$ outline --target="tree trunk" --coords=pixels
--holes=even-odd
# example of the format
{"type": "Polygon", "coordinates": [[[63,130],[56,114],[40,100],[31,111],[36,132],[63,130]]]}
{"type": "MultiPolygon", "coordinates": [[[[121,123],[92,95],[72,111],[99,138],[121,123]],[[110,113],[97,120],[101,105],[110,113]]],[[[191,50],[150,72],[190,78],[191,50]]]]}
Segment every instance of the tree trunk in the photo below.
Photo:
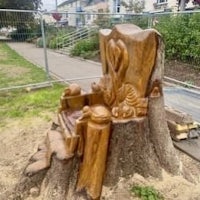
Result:
{"type": "Polygon", "coordinates": [[[150,136],[150,131],[148,117],[138,119],[132,120],[126,123],[122,123],[118,122],[114,123],[112,127],[112,135],[110,141],[108,156],[107,168],[104,183],[109,186],[114,186],[118,181],[121,176],[127,178],[131,176],[135,173],[138,173],[146,177],[148,176],[161,177],[161,167],[153,146],[150,136]]]}
{"type": "MultiPolygon", "coordinates": [[[[114,63],[120,61],[120,66],[126,66],[118,74],[113,70],[116,80],[120,80],[119,85],[126,79],[133,82],[141,90],[137,93],[130,84],[124,84],[126,101],[122,102],[134,103],[131,112],[128,108],[132,106],[119,107],[124,104],[116,105],[123,97],[116,100],[115,107],[107,108],[103,105],[92,105],[102,100],[96,95],[86,96],[68,97],[62,96],[61,107],[68,109],[68,105],[73,105],[73,111],[71,116],[67,113],[59,113],[59,121],[60,129],[55,125],[54,130],[49,130],[44,148],[39,148],[39,152],[33,157],[36,162],[31,164],[26,168],[25,173],[26,177],[23,176],[16,188],[17,194],[21,193],[22,199],[33,193],[33,188],[37,188],[40,192],[40,199],[49,200],[96,200],[100,199],[101,189],[102,184],[109,186],[115,186],[121,177],[128,178],[135,173],[139,173],[145,177],[151,176],[156,177],[162,177],[162,169],[164,169],[172,174],[178,174],[180,171],[180,164],[175,152],[169,132],[165,115],[164,101],[162,87],[162,83],[164,64],[164,45],[158,33],[153,31],[148,34],[146,31],[143,36],[133,43],[136,47],[135,52],[145,61],[141,62],[136,62],[136,70],[130,71],[126,73],[128,66],[128,51],[133,52],[132,46],[125,44],[125,42],[133,38],[126,35],[130,33],[131,24],[125,27],[125,35],[119,36],[125,37],[124,43],[120,40],[116,44],[113,39],[110,46],[117,51],[116,55],[110,52],[110,61],[113,56],[120,56],[114,59],[114,63]],[[82,117],[77,119],[73,118],[77,113],[77,106],[80,107],[80,102],[85,103],[90,106],[84,107],[82,117]],[[141,38],[146,38],[150,39],[150,44],[144,39],[144,45],[141,41],[141,38]],[[75,131],[69,131],[76,121],[75,131]],[[139,53],[141,49],[146,51],[142,57],[139,53]],[[141,79],[137,77],[133,78],[137,73],[142,75],[141,79]],[[114,116],[111,116],[113,110],[116,111],[114,116]],[[156,49],[151,50],[152,44],[156,49]],[[119,111],[124,111],[121,116],[119,111]],[[68,127],[65,122],[70,123],[68,127]],[[126,58],[123,63],[123,56],[126,58]],[[150,67],[146,67],[149,63],[150,67]],[[139,97],[136,95],[140,93],[139,97]]],[[[113,96],[108,93],[106,97],[107,98],[107,106],[110,97],[120,96],[120,90],[115,86],[116,92],[113,96]]],[[[106,36],[103,41],[102,48],[106,50],[107,40],[111,39],[106,36]]],[[[114,30],[113,38],[123,30],[123,24],[118,31],[114,30]]],[[[106,72],[108,66],[104,59],[104,72],[106,72]]],[[[133,27],[133,33],[137,32],[138,28],[133,27]]],[[[141,33],[141,28],[139,32],[136,37],[140,37],[141,33]]],[[[107,84],[108,89],[113,88],[107,84]]],[[[95,84],[96,90],[100,89],[95,84]]]]}

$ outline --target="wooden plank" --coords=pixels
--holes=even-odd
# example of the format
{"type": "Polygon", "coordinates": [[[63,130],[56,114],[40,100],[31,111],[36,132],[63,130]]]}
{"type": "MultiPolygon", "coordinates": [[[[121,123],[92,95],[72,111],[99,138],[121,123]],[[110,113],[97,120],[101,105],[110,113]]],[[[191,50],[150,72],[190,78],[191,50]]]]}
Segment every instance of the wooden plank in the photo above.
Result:
{"type": "Polygon", "coordinates": [[[165,107],[166,115],[167,120],[173,121],[179,124],[184,125],[190,124],[194,122],[193,121],[192,115],[182,112],[178,110],[173,109],[175,108],[165,107]]]}
{"type": "Polygon", "coordinates": [[[177,142],[175,141],[173,142],[175,147],[180,150],[182,151],[194,159],[200,162],[200,137],[197,139],[193,139],[181,140],[181,142],[177,142]]]}

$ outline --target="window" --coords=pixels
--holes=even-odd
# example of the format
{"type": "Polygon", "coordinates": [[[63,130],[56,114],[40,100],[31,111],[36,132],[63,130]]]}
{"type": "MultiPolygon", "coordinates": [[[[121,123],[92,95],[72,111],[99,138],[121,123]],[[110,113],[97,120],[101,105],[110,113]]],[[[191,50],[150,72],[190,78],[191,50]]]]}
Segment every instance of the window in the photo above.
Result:
{"type": "Polygon", "coordinates": [[[120,0],[114,0],[113,3],[113,13],[119,13],[120,11],[120,0]]]}
{"type": "Polygon", "coordinates": [[[157,4],[167,3],[169,1],[167,0],[157,0],[157,4]]]}

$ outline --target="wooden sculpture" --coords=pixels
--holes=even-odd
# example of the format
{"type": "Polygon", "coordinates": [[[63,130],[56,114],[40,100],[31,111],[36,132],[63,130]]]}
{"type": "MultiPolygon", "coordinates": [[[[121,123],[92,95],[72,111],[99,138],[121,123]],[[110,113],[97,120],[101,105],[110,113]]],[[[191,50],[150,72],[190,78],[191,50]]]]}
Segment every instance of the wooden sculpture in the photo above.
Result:
{"type": "Polygon", "coordinates": [[[155,61],[156,57],[158,41],[158,33],[153,30],[149,30],[143,31],[138,27],[131,25],[116,25],[115,30],[101,30],[100,32],[101,58],[103,67],[103,71],[104,77],[103,77],[99,86],[103,94],[104,102],[108,107],[112,109],[112,113],[113,117],[118,118],[127,118],[145,116],[147,112],[148,98],[147,99],[148,93],[147,88],[151,74],[155,65],[155,61]]]}
{"type": "MultiPolygon", "coordinates": [[[[103,76],[98,83],[92,83],[92,93],[82,93],[81,89],[77,84],[73,84],[66,88],[61,96],[58,114],[58,121],[48,132],[46,140],[33,157],[31,162],[25,170],[25,175],[36,177],[36,174],[40,173],[44,180],[39,179],[43,184],[41,196],[44,199],[70,200],[79,198],[95,200],[100,199],[103,184],[114,186],[118,181],[120,177],[129,177],[136,172],[146,176],[150,175],[160,177],[163,168],[172,173],[177,174],[179,170],[179,163],[172,144],[166,123],[162,90],[163,60],[163,45],[162,40],[158,32],[152,29],[143,30],[134,25],[128,24],[123,24],[114,26],[113,30],[100,30],[100,47],[103,72],[103,76]],[[46,168],[46,174],[42,173],[46,168]]],[[[28,188],[34,185],[32,181],[28,188]]]]}

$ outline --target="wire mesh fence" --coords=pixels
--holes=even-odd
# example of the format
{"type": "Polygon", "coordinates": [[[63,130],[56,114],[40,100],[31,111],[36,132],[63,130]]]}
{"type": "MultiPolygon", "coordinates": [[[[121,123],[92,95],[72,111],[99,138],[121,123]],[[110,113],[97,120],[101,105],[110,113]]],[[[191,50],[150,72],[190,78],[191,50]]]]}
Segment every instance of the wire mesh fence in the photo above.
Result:
{"type": "MultiPolygon", "coordinates": [[[[44,67],[46,71],[44,77],[39,80],[32,78],[23,82],[9,81],[9,84],[3,81],[0,84],[0,88],[5,87],[15,86],[19,84],[25,84],[34,83],[42,81],[46,81],[49,76],[48,61],[46,47],[61,53],[71,54],[78,49],[74,49],[77,43],[93,39],[93,43],[86,43],[83,49],[79,46],[78,48],[86,59],[89,53],[88,46],[94,46],[98,49],[98,31],[103,28],[112,28],[114,25],[124,23],[132,23],[144,29],[149,28],[154,28],[160,32],[164,39],[166,48],[165,47],[166,57],[168,60],[179,61],[191,64],[193,68],[199,69],[200,59],[200,12],[195,11],[180,13],[154,13],[134,14],[114,14],[106,13],[84,12],[48,12],[24,11],[0,10],[0,36],[1,44],[7,45],[15,49],[13,44],[20,44],[29,43],[35,48],[41,47],[45,49],[37,56],[41,56],[43,53],[43,59],[45,63],[44,67]]],[[[95,53],[99,54],[99,50],[96,51],[92,50],[93,55],[95,53]]],[[[34,60],[37,60],[36,55],[34,60]]]]}
{"type": "MultiPolygon", "coordinates": [[[[113,28],[117,24],[127,23],[131,23],[139,26],[144,29],[150,27],[149,20],[149,15],[131,14],[122,14],[98,13],[86,13],[82,12],[80,13],[58,12],[54,13],[53,11],[48,13],[43,13],[43,18],[46,22],[45,25],[46,37],[47,47],[51,49],[56,49],[63,53],[70,53],[72,48],[74,47],[77,42],[82,42],[84,39],[87,40],[94,37],[96,42],[98,39],[98,31],[103,28],[113,28]]],[[[39,40],[38,43],[38,47],[43,42],[39,40]]]]}
{"type": "Polygon", "coordinates": [[[36,12],[25,12],[11,11],[1,10],[0,13],[0,19],[1,25],[0,23],[1,29],[1,35],[6,37],[6,38],[11,40],[14,41],[28,41],[32,39],[34,39],[41,36],[42,35],[41,31],[40,22],[40,17],[38,13],[36,12]]]}
{"type": "MultiPolygon", "coordinates": [[[[31,48],[35,47],[36,42],[39,37],[44,37],[44,27],[43,23],[42,16],[39,12],[34,11],[30,11],[8,10],[4,9],[0,11],[0,66],[0,90],[8,89],[13,88],[20,88],[27,85],[33,84],[37,84],[45,82],[49,79],[49,75],[46,56],[45,51],[42,51],[42,58],[45,63],[43,67],[36,63],[22,57],[24,52],[28,52],[30,47],[31,48]],[[29,42],[29,46],[23,44],[28,44],[29,42]],[[18,50],[21,52],[16,52],[18,50]]],[[[39,56],[41,57],[41,53],[39,56]]]]}
{"type": "MultiPolygon", "coordinates": [[[[158,30],[162,35],[164,39],[166,46],[166,54],[167,58],[171,59],[175,59],[196,64],[200,64],[200,54],[199,50],[200,40],[200,22],[199,20],[200,16],[200,12],[192,11],[191,12],[179,13],[158,13],[150,14],[152,13],[140,14],[121,14],[99,13],[58,13],[47,13],[43,15],[44,19],[48,19],[48,27],[46,30],[50,33],[47,37],[48,44],[50,48],[59,48],[65,46],[57,44],[60,42],[63,44],[66,42],[61,38],[63,37],[67,38],[68,33],[77,32],[81,29],[91,29],[95,27],[97,31],[102,28],[112,28],[114,25],[124,23],[131,23],[136,25],[144,29],[147,28],[154,28],[158,30]],[[50,32],[53,32],[53,28],[55,33],[51,34],[50,32]]],[[[69,41],[72,37],[72,33],[68,39],[69,41]]]]}

